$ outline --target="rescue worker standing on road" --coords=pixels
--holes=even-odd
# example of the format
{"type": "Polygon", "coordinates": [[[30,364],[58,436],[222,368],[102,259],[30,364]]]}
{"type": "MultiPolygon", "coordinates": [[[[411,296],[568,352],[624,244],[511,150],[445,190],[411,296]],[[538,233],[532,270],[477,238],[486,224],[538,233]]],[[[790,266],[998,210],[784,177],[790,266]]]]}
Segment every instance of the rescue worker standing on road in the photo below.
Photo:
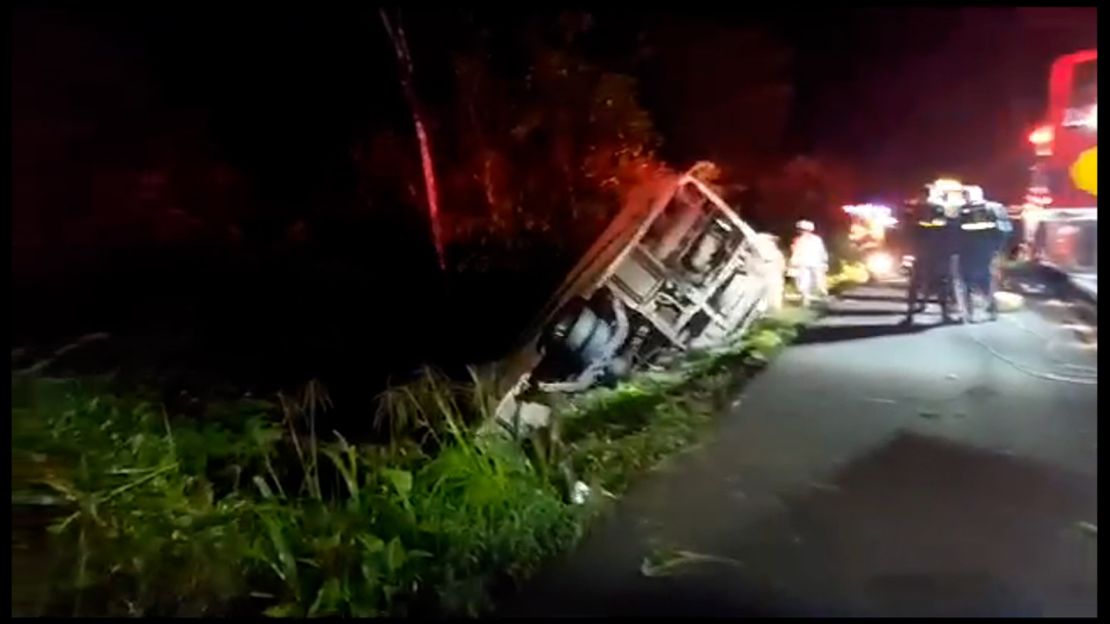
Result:
{"type": "Polygon", "coordinates": [[[810,305],[816,292],[822,297],[827,296],[826,279],[828,264],[828,255],[823,239],[814,233],[815,227],[811,221],[802,220],[797,223],[798,234],[792,244],[789,266],[794,278],[796,286],[801,295],[804,307],[810,305]]]}
{"type": "Polygon", "coordinates": [[[995,286],[994,265],[1007,240],[1012,229],[1004,207],[996,202],[977,202],[964,212],[961,219],[960,270],[965,292],[963,294],[967,303],[967,322],[973,322],[972,291],[979,291],[987,300],[988,312],[992,321],[997,319],[997,306],[994,297],[995,286]]]}
{"type": "Polygon", "coordinates": [[[1020,238],[1020,234],[1016,230],[1007,208],[1004,204],[997,202],[987,202],[987,206],[993,214],[998,227],[998,248],[993,257],[992,266],[992,274],[995,279],[993,283],[997,286],[1001,279],[1001,265],[1004,260],[1012,257],[1013,241],[1020,238]]]}
{"type": "Polygon", "coordinates": [[[949,271],[950,245],[946,245],[948,220],[940,207],[929,203],[914,203],[910,205],[909,245],[914,257],[907,295],[907,316],[902,323],[913,324],[914,314],[924,310],[930,298],[936,296],[941,308],[943,322],[949,322],[949,271]]]}
{"type": "MultiPolygon", "coordinates": [[[[943,217],[937,244],[940,264],[939,270],[944,271],[944,278],[941,287],[940,295],[946,302],[952,298],[959,304],[966,282],[960,259],[964,250],[965,240],[962,229],[963,217],[961,208],[964,204],[962,199],[947,197],[941,208],[943,217]]],[[[944,314],[944,321],[948,323],[949,317],[944,314]]],[[[960,314],[966,314],[966,308],[960,310],[960,314]]],[[[964,298],[965,305],[969,305],[964,298]]],[[[962,197],[962,192],[958,195],[962,197]]]]}

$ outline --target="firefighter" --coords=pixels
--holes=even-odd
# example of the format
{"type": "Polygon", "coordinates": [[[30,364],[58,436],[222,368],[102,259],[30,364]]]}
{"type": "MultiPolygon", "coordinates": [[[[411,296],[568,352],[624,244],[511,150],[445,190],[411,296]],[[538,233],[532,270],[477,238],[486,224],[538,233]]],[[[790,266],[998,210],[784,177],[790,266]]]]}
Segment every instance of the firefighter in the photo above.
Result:
{"type": "Polygon", "coordinates": [[[796,286],[801,294],[804,306],[809,306],[816,292],[823,297],[827,295],[826,276],[828,265],[828,254],[822,238],[814,233],[814,224],[806,219],[797,222],[798,234],[791,245],[790,269],[794,276],[796,286]]]}
{"type": "MultiPolygon", "coordinates": [[[[941,295],[944,301],[955,301],[958,305],[966,292],[963,268],[960,261],[966,243],[963,228],[963,204],[958,201],[947,201],[940,209],[941,214],[939,218],[941,222],[936,248],[939,255],[938,262],[938,270],[944,273],[941,295]]],[[[968,299],[963,298],[961,309],[961,320],[965,320],[969,304],[968,299]]],[[[949,317],[945,314],[944,322],[949,322],[949,317]]]]}
{"type": "Polygon", "coordinates": [[[998,250],[995,256],[996,264],[1003,257],[1009,257],[1012,246],[1015,239],[1020,238],[1016,230],[1014,221],[1011,220],[1007,207],[999,202],[987,202],[987,207],[997,226],[998,233],[997,238],[998,250]]]}
{"type": "Polygon", "coordinates": [[[950,258],[951,245],[947,244],[949,223],[940,207],[930,204],[914,206],[914,217],[908,230],[909,245],[915,257],[911,271],[907,296],[907,316],[902,323],[913,324],[914,314],[925,310],[929,298],[936,297],[941,308],[943,322],[949,322],[950,258]]]}
{"type": "Polygon", "coordinates": [[[964,213],[961,220],[960,269],[965,300],[967,304],[967,322],[974,321],[971,293],[977,291],[987,298],[990,320],[997,320],[997,307],[994,295],[996,279],[994,274],[995,264],[1007,241],[1012,230],[1008,217],[1003,206],[994,202],[985,202],[970,206],[964,213]]]}

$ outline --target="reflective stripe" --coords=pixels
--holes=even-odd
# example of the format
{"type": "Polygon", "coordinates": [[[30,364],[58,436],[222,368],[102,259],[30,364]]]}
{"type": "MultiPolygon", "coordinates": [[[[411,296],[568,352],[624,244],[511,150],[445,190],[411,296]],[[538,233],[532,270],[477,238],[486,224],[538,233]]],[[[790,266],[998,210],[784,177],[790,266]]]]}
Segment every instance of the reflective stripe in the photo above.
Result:
{"type": "Polygon", "coordinates": [[[980,230],[991,229],[997,227],[995,223],[972,223],[968,224],[961,224],[961,229],[966,230],[980,230]]]}

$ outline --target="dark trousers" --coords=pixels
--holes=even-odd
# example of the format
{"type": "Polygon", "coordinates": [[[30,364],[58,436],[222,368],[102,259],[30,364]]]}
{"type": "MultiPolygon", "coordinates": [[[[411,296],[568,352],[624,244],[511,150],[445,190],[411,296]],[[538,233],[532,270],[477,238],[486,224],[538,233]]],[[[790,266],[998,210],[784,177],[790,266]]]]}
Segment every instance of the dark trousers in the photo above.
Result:
{"type": "Polygon", "coordinates": [[[916,264],[911,272],[908,293],[908,299],[907,320],[912,321],[915,313],[923,310],[930,298],[935,297],[940,304],[943,318],[947,320],[949,316],[949,280],[946,272],[939,266],[930,266],[937,263],[916,264]]]}
{"type": "Polygon", "coordinates": [[[966,300],[970,306],[972,292],[977,291],[987,298],[988,304],[988,310],[993,316],[997,311],[994,295],[996,286],[992,270],[992,264],[996,250],[992,248],[985,253],[968,254],[966,258],[961,258],[961,271],[966,300]]]}

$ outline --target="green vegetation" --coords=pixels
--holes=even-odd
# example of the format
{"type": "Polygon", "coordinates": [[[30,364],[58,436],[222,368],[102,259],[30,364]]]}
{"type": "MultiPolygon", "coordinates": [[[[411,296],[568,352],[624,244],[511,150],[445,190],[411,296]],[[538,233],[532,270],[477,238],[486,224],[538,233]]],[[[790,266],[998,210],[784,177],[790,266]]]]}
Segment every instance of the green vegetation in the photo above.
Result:
{"type": "Polygon", "coordinates": [[[855,286],[867,283],[870,277],[866,268],[862,263],[856,262],[843,262],[837,272],[833,273],[828,276],[828,284],[829,292],[833,294],[837,294],[855,286]]]}
{"type": "Polygon", "coordinates": [[[332,407],[328,395],[317,382],[275,401],[243,400],[208,403],[200,415],[171,414],[144,391],[119,392],[106,381],[13,377],[13,580],[14,614],[99,615],[419,615],[478,614],[489,608],[496,593],[531,574],[543,561],[573,545],[598,506],[596,496],[583,506],[570,502],[572,485],[578,478],[608,492],[624,490],[635,476],[696,441],[738,383],[789,340],[802,317],[760,321],[742,340],[714,353],[691,354],[667,374],[644,373],[612,389],[594,390],[556,409],[556,426],[519,441],[485,427],[492,398],[481,381],[457,385],[430,371],[415,382],[389,390],[381,398],[377,423],[393,432],[388,446],[351,444],[336,432],[317,431],[318,416],[332,407]]]}
{"type": "Polygon", "coordinates": [[[563,448],[571,471],[590,486],[615,494],[623,492],[635,476],[657,465],[665,458],[700,441],[715,415],[726,408],[742,384],[795,336],[800,326],[810,318],[806,311],[789,309],[777,316],[760,320],[740,339],[713,352],[693,352],[668,373],[643,372],[611,388],[597,388],[586,393],[556,412],[554,431],[545,432],[563,448]]]}
{"type": "Polygon", "coordinates": [[[319,387],[312,383],[298,401],[242,401],[211,406],[201,420],[173,419],[148,399],[116,397],[88,383],[40,379],[20,381],[22,400],[13,410],[13,506],[49,508],[51,565],[40,579],[37,609],[58,614],[189,615],[252,612],[293,616],[335,614],[359,616],[413,613],[419,605],[436,604],[451,612],[478,612],[488,577],[498,571],[516,578],[573,541],[577,530],[574,510],[532,472],[522,453],[507,440],[473,438],[446,408],[455,400],[440,389],[434,399],[443,404],[444,438],[433,456],[414,444],[389,449],[351,446],[338,434],[317,437],[313,421],[319,387]]]}

